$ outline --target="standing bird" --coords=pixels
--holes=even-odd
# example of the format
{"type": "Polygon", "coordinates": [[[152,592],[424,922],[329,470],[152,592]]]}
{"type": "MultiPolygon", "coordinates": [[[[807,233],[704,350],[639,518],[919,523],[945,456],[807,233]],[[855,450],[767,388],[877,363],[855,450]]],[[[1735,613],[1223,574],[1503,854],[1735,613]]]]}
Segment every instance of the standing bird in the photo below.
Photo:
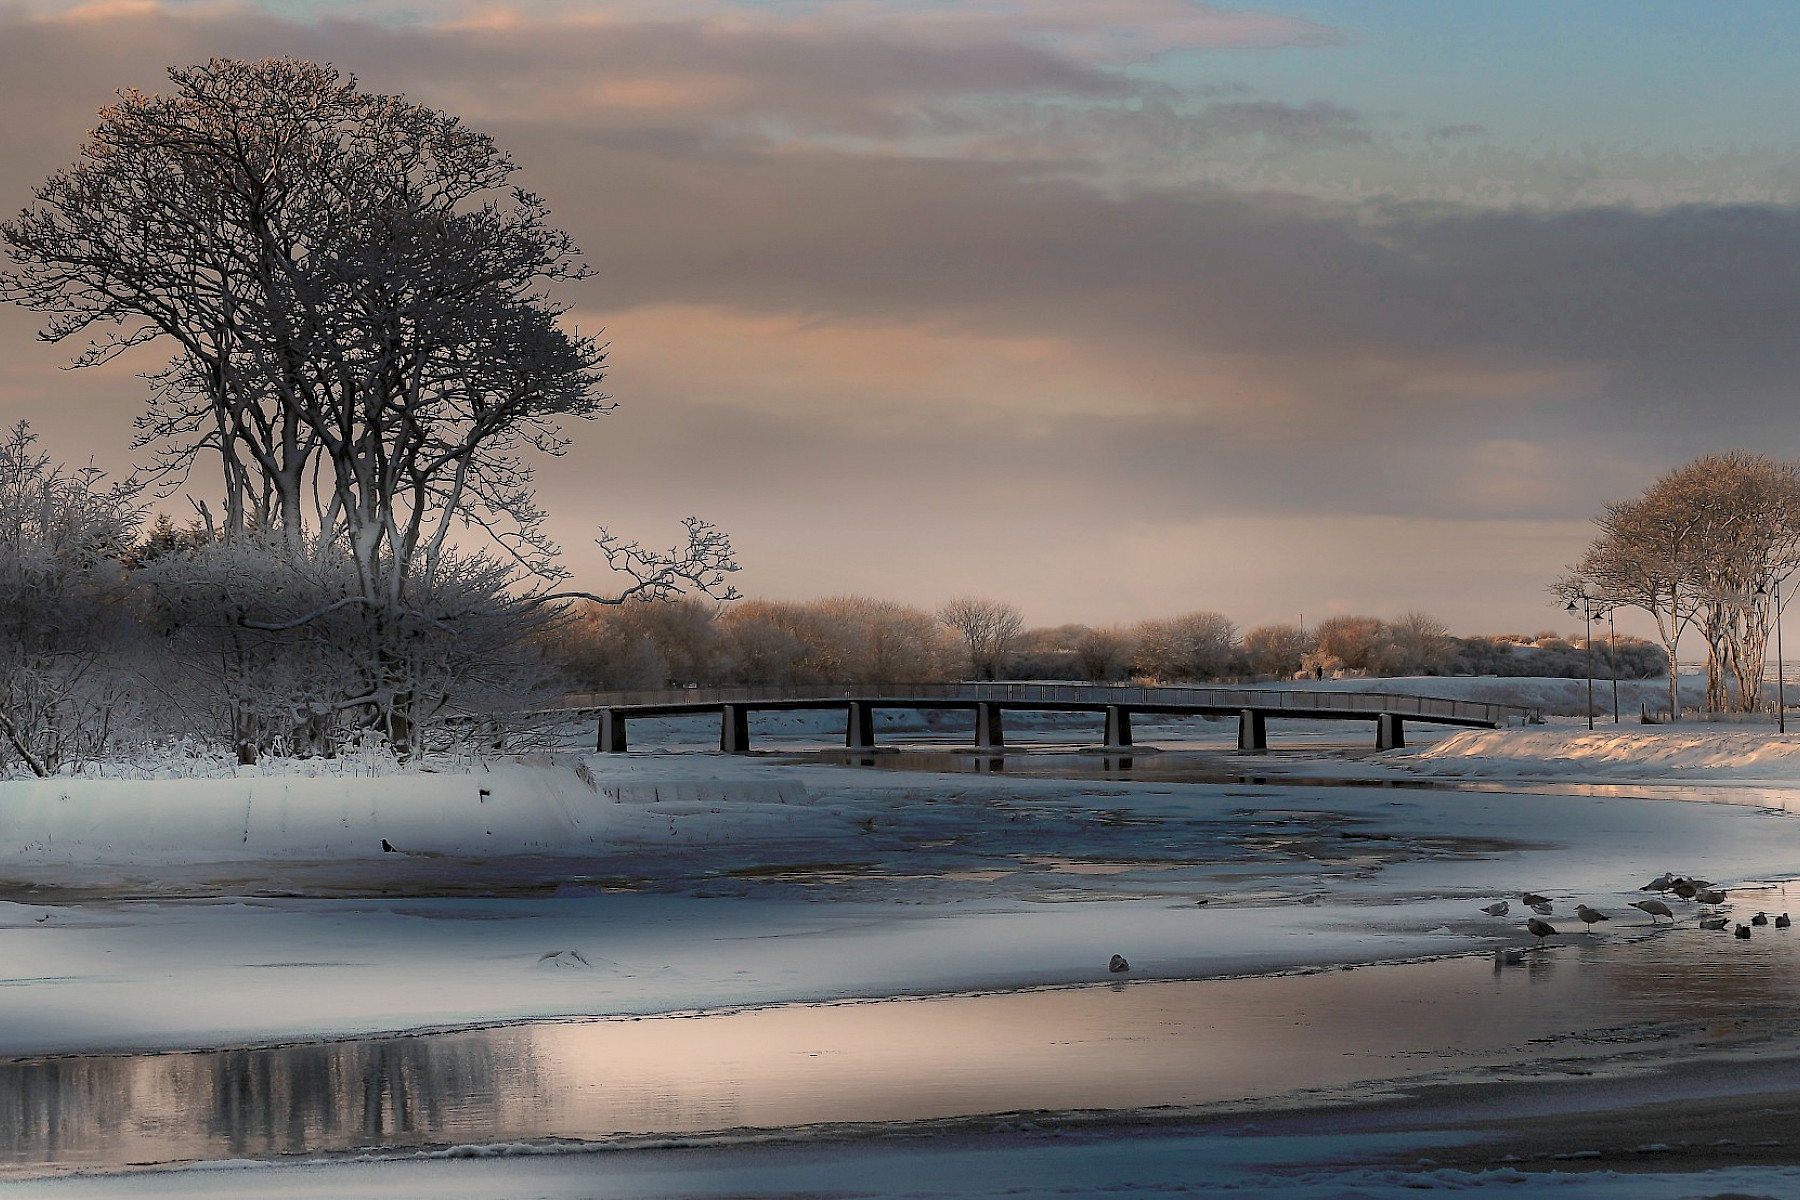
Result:
{"type": "Polygon", "coordinates": [[[1664,872],[1661,876],[1640,887],[1638,890],[1662,893],[1667,891],[1676,879],[1671,873],[1664,872]]]}
{"type": "Polygon", "coordinates": [[[1790,928],[1792,923],[1788,914],[1784,912],[1775,918],[1774,925],[1778,928],[1785,929],[1790,928]]]}
{"type": "Polygon", "coordinates": [[[1576,914],[1587,926],[1586,932],[1591,933],[1592,925],[1597,922],[1603,922],[1609,920],[1608,915],[1590,907],[1584,903],[1577,906],[1576,914]]]}
{"type": "Polygon", "coordinates": [[[1535,909],[1541,906],[1547,906],[1551,903],[1550,898],[1532,892],[1526,891],[1521,894],[1521,899],[1524,904],[1535,909]]]}
{"type": "Polygon", "coordinates": [[[1764,912],[1759,911],[1751,919],[1750,924],[1754,926],[1765,926],[1769,924],[1769,919],[1764,912]]]}
{"type": "Polygon", "coordinates": [[[1701,890],[1696,894],[1695,898],[1698,903],[1706,905],[1718,905],[1724,903],[1728,894],[1723,890],[1701,890]]]}
{"type": "Polygon", "coordinates": [[[1527,930],[1539,939],[1538,945],[1542,945],[1544,938],[1557,934],[1555,927],[1546,922],[1535,917],[1527,919],[1527,930]]]}
{"type": "Polygon", "coordinates": [[[1670,888],[1681,900],[1695,900],[1699,890],[1690,880],[1679,880],[1670,888]]]}
{"type": "Polygon", "coordinates": [[[1646,900],[1642,901],[1631,902],[1631,906],[1638,908],[1650,915],[1654,924],[1657,917],[1668,917],[1673,924],[1673,912],[1666,904],[1658,900],[1646,900]]]}
{"type": "Polygon", "coordinates": [[[1494,917],[1504,917],[1509,911],[1509,903],[1504,900],[1482,907],[1480,911],[1494,917]]]}
{"type": "Polygon", "coordinates": [[[1751,936],[1751,932],[1749,928],[1742,924],[1736,924],[1734,931],[1734,936],[1739,939],[1748,940],[1751,936]]]}

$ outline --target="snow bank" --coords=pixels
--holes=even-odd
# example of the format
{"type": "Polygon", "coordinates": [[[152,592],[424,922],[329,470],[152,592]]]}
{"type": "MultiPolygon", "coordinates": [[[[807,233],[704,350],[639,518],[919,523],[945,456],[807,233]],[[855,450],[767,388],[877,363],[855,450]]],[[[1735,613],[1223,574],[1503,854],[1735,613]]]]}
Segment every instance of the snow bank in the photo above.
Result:
{"type": "Polygon", "coordinates": [[[787,779],[756,781],[739,778],[622,780],[603,785],[569,767],[507,763],[465,774],[413,774],[370,777],[257,775],[234,779],[37,779],[0,782],[0,869],[16,878],[36,867],[194,865],[259,861],[336,862],[383,857],[383,841],[405,854],[467,858],[582,854],[603,843],[618,805],[670,802],[705,803],[729,799],[767,803],[804,801],[804,786],[787,779]]]}
{"type": "Polygon", "coordinates": [[[1473,777],[1612,777],[1641,779],[1675,775],[1685,778],[1738,778],[1764,780],[1800,780],[1800,732],[1780,734],[1770,729],[1654,727],[1613,727],[1593,730],[1544,729],[1492,731],[1472,730],[1455,734],[1424,750],[1384,758],[1384,764],[1430,775],[1473,777]]]}

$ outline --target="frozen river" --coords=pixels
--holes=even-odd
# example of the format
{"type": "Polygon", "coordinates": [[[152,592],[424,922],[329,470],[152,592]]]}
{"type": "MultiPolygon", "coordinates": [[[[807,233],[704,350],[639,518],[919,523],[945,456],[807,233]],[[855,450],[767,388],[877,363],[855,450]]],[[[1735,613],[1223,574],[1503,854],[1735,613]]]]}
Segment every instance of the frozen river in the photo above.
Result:
{"type": "MultiPolygon", "coordinates": [[[[1677,1071],[1683,1098],[1742,1092],[1742,1072],[1694,1083],[1693,1064],[1732,1059],[1793,1063],[1786,1030],[1800,1026],[1800,955],[1790,934],[1761,928],[1748,942],[1697,928],[1690,904],[1672,929],[1626,907],[1643,880],[1666,869],[1702,872],[1731,889],[1731,917],[1786,909],[1800,842],[1780,783],[1426,780],[1374,768],[1355,755],[1298,750],[1249,763],[1201,746],[1119,762],[1037,748],[970,771],[948,747],[879,757],[885,770],[832,764],[799,744],[749,761],[678,753],[589,759],[610,789],[569,793],[605,830],[582,855],[496,859],[441,853],[170,868],[154,887],[101,885],[78,870],[16,886],[0,908],[0,1105],[4,1168],[29,1195],[156,1164],[344,1155],[475,1154],[700,1141],[726,1156],[730,1145],[914,1131],[929,1159],[974,1129],[1084,1128],[1105,1140],[1167,1122],[1296,1110],[1347,1113],[1479,1087],[1495,1098],[1529,1085],[1630,1084],[1629,1107],[1668,1098],[1677,1071]],[[1553,896],[1559,935],[1535,949],[1517,911],[1497,920],[1478,907],[1528,888],[1553,896]],[[1569,915],[1578,900],[1613,913],[1591,936],[1569,915]],[[1518,965],[1495,965],[1494,949],[1525,949],[1518,965]],[[1128,974],[1106,971],[1111,953],[1131,959],[1128,974]]],[[[230,1187],[203,1173],[121,1175],[118,1186],[279,1195],[295,1176],[231,1173],[230,1187]]],[[[432,1194],[434,1173],[375,1187],[352,1169],[342,1195],[432,1194]]],[[[561,1195],[537,1157],[510,1170],[523,1195],[561,1195]]],[[[793,1172],[772,1177],[765,1195],[796,1188],[793,1172]]],[[[481,796],[514,786],[496,773],[481,796]]]]}

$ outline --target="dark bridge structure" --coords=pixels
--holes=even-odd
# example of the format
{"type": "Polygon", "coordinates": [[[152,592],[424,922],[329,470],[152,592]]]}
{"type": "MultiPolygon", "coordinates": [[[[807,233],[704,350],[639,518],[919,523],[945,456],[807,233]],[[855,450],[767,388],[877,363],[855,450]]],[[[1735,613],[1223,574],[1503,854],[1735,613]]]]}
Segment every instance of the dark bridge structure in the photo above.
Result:
{"type": "Polygon", "coordinates": [[[1269,719],[1368,721],[1375,725],[1375,745],[1378,751],[1403,747],[1405,721],[1482,728],[1500,728],[1543,721],[1541,708],[1391,693],[1305,689],[1255,689],[1023,683],[964,683],[960,684],[881,684],[687,689],[571,695],[565,700],[565,710],[597,714],[599,752],[624,752],[628,749],[627,726],[630,720],[717,712],[721,718],[720,752],[745,753],[750,750],[748,715],[755,711],[844,709],[846,749],[869,749],[875,746],[873,712],[878,709],[972,709],[977,750],[1002,750],[1005,745],[1003,714],[1009,711],[1092,712],[1103,716],[1103,743],[1108,750],[1132,747],[1132,717],[1137,714],[1237,717],[1239,752],[1266,752],[1269,719]]]}

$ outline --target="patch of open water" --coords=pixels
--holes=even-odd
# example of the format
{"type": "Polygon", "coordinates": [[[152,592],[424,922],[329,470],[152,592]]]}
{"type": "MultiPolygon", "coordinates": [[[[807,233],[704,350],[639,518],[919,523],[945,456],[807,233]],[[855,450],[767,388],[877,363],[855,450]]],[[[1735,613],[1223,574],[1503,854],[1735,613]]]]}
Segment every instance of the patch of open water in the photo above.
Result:
{"type": "Polygon", "coordinates": [[[1741,782],[1660,781],[1617,783],[1568,780],[1489,780],[1419,776],[1333,776],[1291,771],[1292,764],[1304,762],[1312,769],[1324,756],[1349,762],[1367,755],[1322,747],[1275,752],[1250,759],[1261,769],[1247,766],[1244,757],[1223,751],[1186,749],[1126,754],[1037,748],[1011,748],[1001,753],[960,749],[892,749],[873,753],[833,749],[787,754],[788,761],[861,767],[906,772],[965,774],[1003,774],[1014,777],[1313,788],[1381,788],[1472,793],[1500,793],[1632,798],[1745,805],[1787,812],[1800,812],[1800,788],[1741,782]]]}
{"type": "MultiPolygon", "coordinates": [[[[1605,1056],[1634,1049],[1715,1047],[1800,1021],[1800,946],[1787,931],[1761,930],[1749,942],[1685,927],[1568,936],[1512,967],[1472,957],[1275,977],[1114,984],[1080,988],[813,1005],[639,1018],[538,1022],[464,1031],[210,1052],[36,1058],[0,1062],[0,1171],[14,1176],[159,1163],[513,1141],[589,1140],[847,1123],[891,1123],[1017,1112],[1215,1106],[1469,1069],[1589,1072],[1605,1056]]],[[[1772,908],[1787,902],[1781,889],[1766,894],[1772,908]]]]}

